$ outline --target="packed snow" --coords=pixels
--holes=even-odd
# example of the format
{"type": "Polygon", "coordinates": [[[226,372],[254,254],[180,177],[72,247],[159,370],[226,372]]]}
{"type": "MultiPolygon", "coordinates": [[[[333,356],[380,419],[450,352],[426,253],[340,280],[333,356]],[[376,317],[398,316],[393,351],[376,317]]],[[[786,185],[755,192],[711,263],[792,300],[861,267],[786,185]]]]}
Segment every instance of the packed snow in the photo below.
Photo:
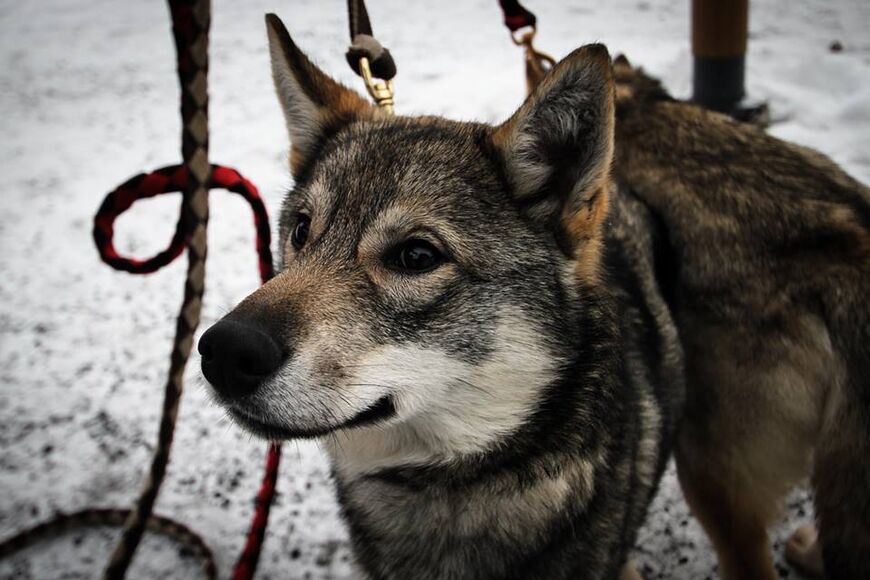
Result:
{"type": "MultiPolygon", "coordinates": [[[[146,278],[116,272],[101,264],[91,241],[91,219],[104,194],[134,174],[179,162],[178,90],[168,12],[164,2],[116,2],[109,0],[0,1],[0,384],[0,539],[62,511],[92,506],[128,506],[138,493],[155,439],[172,336],[183,283],[184,259],[146,278]]],[[[754,0],[751,11],[748,87],[751,98],[768,100],[776,122],[771,133],[822,150],[862,182],[870,181],[870,6],[866,0],[754,0]]],[[[235,167],[259,186],[273,215],[290,183],[286,167],[287,140],[269,75],[263,13],[279,12],[299,44],[325,69],[351,87],[363,88],[344,62],[348,19],[344,0],[216,1],[213,6],[210,88],[212,161],[235,167]]],[[[508,38],[496,0],[466,0],[447,3],[370,0],[369,9],[377,36],[392,50],[398,64],[396,110],[494,122],[507,118],[524,96],[522,53],[508,38]]],[[[190,362],[171,467],[156,509],[197,529],[215,552],[222,576],[227,576],[243,541],[266,447],[232,426],[209,400],[194,356],[190,362]]],[[[688,0],[525,1],[539,17],[538,47],[559,56],[584,43],[600,41],[661,77],[677,96],[687,96],[691,85],[688,0]]],[[[288,443],[258,578],[347,578],[350,574],[348,537],[339,518],[324,456],[314,442],[288,443]]],[[[645,578],[716,578],[712,547],[688,511],[671,468],[637,543],[637,559],[645,578]]],[[[202,329],[206,328],[258,284],[251,215],[241,199],[217,190],[211,198],[210,248],[202,329]]],[[[34,546],[0,563],[1,578],[91,578],[100,574],[118,531],[100,529],[79,531],[34,546]]],[[[117,222],[117,241],[123,253],[148,256],[167,244],[177,216],[177,194],[141,203],[117,222]]],[[[146,539],[130,577],[197,578],[199,565],[167,540],[146,539]]],[[[782,543],[792,529],[813,519],[808,491],[799,489],[788,499],[786,520],[772,532],[781,576],[800,577],[781,560],[782,543]]]]}

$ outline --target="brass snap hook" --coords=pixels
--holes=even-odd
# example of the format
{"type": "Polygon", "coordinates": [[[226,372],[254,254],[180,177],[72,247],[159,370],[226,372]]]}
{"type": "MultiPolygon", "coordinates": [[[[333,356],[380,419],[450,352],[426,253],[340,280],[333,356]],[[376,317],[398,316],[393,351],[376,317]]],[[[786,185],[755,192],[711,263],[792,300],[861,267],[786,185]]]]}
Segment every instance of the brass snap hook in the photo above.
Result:
{"type": "Polygon", "coordinates": [[[521,34],[517,31],[511,32],[511,36],[512,40],[516,45],[525,47],[527,60],[533,60],[546,64],[547,70],[556,64],[555,59],[548,54],[540,51],[535,48],[533,43],[537,30],[533,25],[530,30],[521,34]]]}
{"type": "Polygon", "coordinates": [[[534,25],[528,31],[521,33],[518,31],[511,32],[512,41],[518,46],[524,47],[526,66],[527,88],[529,94],[541,82],[548,71],[556,64],[556,60],[548,54],[540,51],[535,48],[533,42],[537,31],[534,25]]]}
{"type": "Polygon", "coordinates": [[[394,93],[394,86],[392,80],[383,81],[374,78],[371,72],[369,61],[365,56],[359,59],[360,70],[368,92],[377,105],[383,109],[388,114],[393,115],[394,93]]]}
{"type": "Polygon", "coordinates": [[[536,34],[536,27],[532,25],[528,31],[520,33],[520,29],[510,32],[511,38],[515,45],[530,47],[532,46],[532,42],[536,34]]]}

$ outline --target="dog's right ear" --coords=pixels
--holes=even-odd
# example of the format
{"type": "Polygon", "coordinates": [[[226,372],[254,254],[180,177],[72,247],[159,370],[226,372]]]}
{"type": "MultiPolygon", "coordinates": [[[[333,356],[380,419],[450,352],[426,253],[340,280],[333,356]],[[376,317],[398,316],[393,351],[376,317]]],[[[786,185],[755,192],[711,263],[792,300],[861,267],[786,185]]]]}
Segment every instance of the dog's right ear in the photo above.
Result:
{"type": "Polygon", "coordinates": [[[281,20],[275,14],[266,14],[266,24],[268,33],[273,79],[286,122],[291,142],[290,165],[292,174],[297,177],[302,168],[316,152],[323,138],[342,125],[364,117],[372,117],[375,113],[374,107],[359,94],[335,81],[314,65],[293,41],[281,20]]]}

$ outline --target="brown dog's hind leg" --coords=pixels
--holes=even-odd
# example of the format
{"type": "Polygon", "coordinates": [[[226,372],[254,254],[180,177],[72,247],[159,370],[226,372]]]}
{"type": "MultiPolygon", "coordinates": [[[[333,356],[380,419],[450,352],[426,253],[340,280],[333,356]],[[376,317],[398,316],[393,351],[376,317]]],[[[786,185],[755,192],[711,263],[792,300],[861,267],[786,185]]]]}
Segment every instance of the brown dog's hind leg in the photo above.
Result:
{"type": "Polygon", "coordinates": [[[729,580],[778,579],[766,530],[779,517],[786,492],[811,472],[813,447],[818,438],[833,359],[830,341],[824,323],[813,315],[782,317],[777,323],[761,324],[749,314],[741,321],[712,324],[701,319],[687,318],[683,328],[687,365],[687,402],[676,446],[677,471],[687,501],[712,540],[719,557],[721,577],[729,580]]]}
{"type": "MultiPolygon", "coordinates": [[[[870,579],[870,385],[865,385],[866,391],[862,392],[846,382],[846,387],[832,403],[832,412],[827,416],[816,455],[812,480],[815,490],[815,506],[825,573],[832,579],[870,579]]],[[[849,381],[867,381],[870,364],[866,364],[861,375],[850,371],[849,381]]]]}
{"type": "Polygon", "coordinates": [[[697,449],[687,452],[685,443],[677,452],[677,467],[680,483],[687,501],[695,516],[701,523],[715,547],[718,557],[721,578],[725,580],[776,580],[778,576],[774,568],[772,554],[766,529],[771,515],[771,505],[756,494],[749,483],[743,479],[737,470],[732,470],[727,466],[715,466],[704,460],[698,461],[697,449]]]}

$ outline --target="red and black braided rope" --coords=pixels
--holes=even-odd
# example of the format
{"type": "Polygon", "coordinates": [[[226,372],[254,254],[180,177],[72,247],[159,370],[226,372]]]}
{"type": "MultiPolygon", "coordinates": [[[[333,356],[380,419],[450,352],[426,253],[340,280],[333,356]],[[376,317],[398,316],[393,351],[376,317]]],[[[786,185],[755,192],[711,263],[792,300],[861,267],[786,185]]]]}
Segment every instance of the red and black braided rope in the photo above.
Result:
{"type": "MultiPolygon", "coordinates": [[[[183,252],[187,244],[189,231],[183,220],[179,221],[169,246],[151,258],[140,260],[120,255],[114,245],[114,221],[138,200],[185,190],[188,173],[184,166],[175,165],[133,177],[106,196],[94,219],[93,237],[102,260],[116,269],[136,274],[151,273],[166,265],[183,252]]],[[[234,568],[232,580],[250,580],[254,576],[265,535],[271,505],[275,495],[281,448],[279,444],[273,443],[268,450],[265,469],[260,489],[255,500],[255,510],[245,544],[234,568]]],[[[209,189],[221,188],[240,195],[251,206],[256,230],[256,247],[261,284],[267,282],[274,274],[270,243],[271,235],[266,207],[255,186],[234,169],[217,165],[211,165],[209,189]]],[[[41,539],[79,527],[92,526],[120,526],[133,514],[132,510],[120,509],[90,508],[73,513],[60,513],[50,520],[0,542],[0,557],[5,557],[41,539]]],[[[146,529],[172,538],[185,544],[203,560],[203,571],[206,578],[216,578],[216,569],[211,550],[193,530],[168,518],[152,514],[146,519],[146,529]]]]}
{"type": "Polygon", "coordinates": [[[176,331],[171,355],[157,444],[142,492],[134,506],[104,574],[106,580],[122,580],[144,533],[147,519],[153,510],[168,465],[180,398],[183,391],[183,373],[191,351],[194,333],[199,323],[204,285],[204,269],[207,252],[208,180],[210,169],[208,161],[208,101],[207,84],[208,62],[208,36],[210,25],[210,0],[169,0],[178,60],[178,74],[181,91],[182,141],[182,159],[187,172],[183,193],[180,220],[187,234],[188,264],[182,306],[176,321],[176,331]]]}
{"type": "Polygon", "coordinates": [[[233,573],[233,580],[249,580],[253,578],[258,562],[268,522],[270,507],[275,495],[281,448],[280,444],[273,442],[269,448],[267,456],[266,466],[260,489],[255,500],[255,512],[249,530],[244,548],[237,561],[233,573]]]}
{"type": "MultiPolygon", "coordinates": [[[[199,535],[184,525],[151,513],[167,468],[183,384],[183,372],[191,350],[194,334],[199,323],[204,286],[204,269],[207,250],[208,192],[210,188],[222,188],[241,195],[251,206],[254,215],[261,284],[274,275],[270,244],[270,232],[267,212],[255,186],[233,169],[208,163],[208,137],[207,54],[210,7],[210,0],[169,0],[178,57],[178,73],[181,86],[182,144],[183,165],[170,166],[131,178],[106,197],[95,216],[93,234],[101,259],[114,268],[137,274],[151,273],[171,262],[187,248],[188,264],[182,307],[178,317],[156,449],[144,488],[133,510],[90,508],[71,514],[59,514],[49,521],[24,531],[0,543],[0,556],[5,556],[45,536],[81,526],[124,524],[124,531],[104,574],[107,579],[123,579],[146,527],[163,533],[186,544],[202,557],[204,574],[209,580],[216,577],[216,568],[212,553],[199,535]],[[182,191],[181,213],[169,247],[150,258],[141,260],[120,256],[113,243],[115,219],[138,200],[175,191],[182,191]]],[[[234,569],[233,580],[253,579],[264,538],[270,509],[274,497],[280,459],[280,445],[273,443],[268,450],[265,473],[255,503],[255,511],[245,545],[234,569]]]]}
{"type": "MultiPolygon", "coordinates": [[[[117,217],[129,209],[136,201],[183,190],[187,187],[188,171],[184,165],[174,165],[138,175],[128,180],[105,197],[94,219],[93,237],[102,260],[115,269],[137,274],[153,273],[171,262],[183,252],[189,240],[189,227],[182,218],[178,222],[172,238],[168,247],[148,259],[138,259],[121,256],[114,245],[114,223],[117,217]]],[[[209,189],[220,188],[238,194],[250,204],[253,213],[261,284],[273,276],[270,244],[271,236],[266,208],[255,186],[234,169],[212,164],[208,184],[209,189]]]]}
{"type": "MultiPolygon", "coordinates": [[[[106,573],[107,578],[122,577],[144,529],[144,518],[150,513],[167,466],[179,399],[181,394],[183,369],[189,356],[194,332],[198,324],[204,285],[204,269],[206,253],[207,193],[211,186],[225,187],[244,196],[254,211],[261,279],[263,283],[273,276],[268,220],[265,208],[253,185],[232,169],[208,165],[207,96],[207,48],[210,13],[208,0],[171,0],[174,33],[178,54],[178,70],[182,93],[181,111],[183,124],[182,143],[183,167],[167,169],[183,189],[182,215],[169,249],[150,263],[155,266],[178,255],[177,243],[183,238],[188,249],[189,263],[183,304],[178,319],[176,337],[172,355],[158,445],[146,485],[106,573]]],[[[255,513],[244,549],[234,570],[234,579],[253,578],[261,548],[277,478],[280,448],[273,444],[269,450],[263,484],[257,498],[255,513]]],[[[115,251],[109,243],[107,250],[115,251]]]]}

